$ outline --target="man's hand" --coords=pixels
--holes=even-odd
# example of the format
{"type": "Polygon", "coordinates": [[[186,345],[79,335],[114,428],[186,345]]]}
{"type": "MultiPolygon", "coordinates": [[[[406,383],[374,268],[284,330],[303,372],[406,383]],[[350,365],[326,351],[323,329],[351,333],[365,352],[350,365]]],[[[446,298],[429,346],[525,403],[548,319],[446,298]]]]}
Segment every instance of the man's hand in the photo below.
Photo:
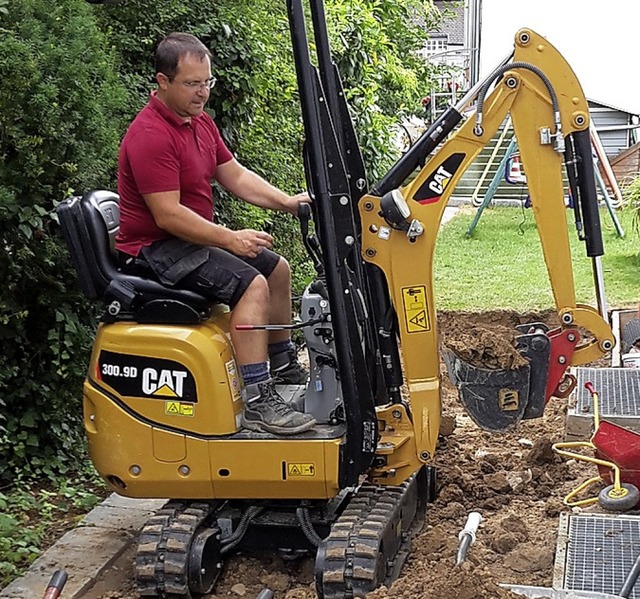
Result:
{"type": "Polygon", "coordinates": [[[263,248],[271,249],[273,243],[273,239],[268,233],[245,228],[244,230],[234,231],[229,245],[228,250],[237,255],[252,258],[256,258],[263,248]]]}
{"type": "Polygon", "coordinates": [[[298,209],[301,204],[309,204],[313,202],[307,192],[303,192],[294,196],[290,196],[287,203],[285,210],[297,217],[298,209]]]}

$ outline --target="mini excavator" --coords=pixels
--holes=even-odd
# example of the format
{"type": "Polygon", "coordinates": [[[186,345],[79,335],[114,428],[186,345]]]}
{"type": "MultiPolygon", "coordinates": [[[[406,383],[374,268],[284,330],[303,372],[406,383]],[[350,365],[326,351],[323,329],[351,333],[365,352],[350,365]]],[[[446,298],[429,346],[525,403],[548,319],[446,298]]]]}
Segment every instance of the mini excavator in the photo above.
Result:
{"type": "Polygon", "coordinates": [[[280,387],[281,394],[299,409],[313,414],[319,423],[313,430],[285,439],[241,429],[240,381],[229,336],[229,312],[225,306],[211,305],[198,295],[118,272],[111,247],[119,221],[118,195],[102,189],[63,201],[57,211],[84,294],[105,304],[83,390],[84,423],[94,466],[117,494],[134,498],[172,498],[141,530],[135,561],[136,584],[142,597],[196,598],[212,591],[226,555],[236,550],[278,551],[287,556],[315,553],[317,594],[323,599],[357,598],[396,578],[435,491],[434,460],[441,416],[440,363],[432,275],[434,246],[445,206],[462,174],[510,113],[527,175],[531,200],[561,326],[553,331],[538,322],[520,328],[516,344],[527,365],[513,371],[486,371],[448,354],[447,364],[467,411],[480,426],[495,431],[509,430],[522,419],[540,417],[551,396],[564,396],[573,384],[566,368],[591,361],[613,348],[614,339],[607,321],[600,260],[603,250],[589,135],[589,109],[580,85],[563,56],[545,39],[528,28],[517,31],[513,54],[437,119],[379,182],[369,185],[338,72],[331,57],[322,0],[309,1],[317,64],[311,62],[302,0],[286,0],[305,129],[305,171],[313,205],[299,215],[303,242],[318,273],[301,299],[301,321],[311,368],[308,385],[280,387]],[[565,165],[579,234],[593,263],[597,308],[576,303],[562,180],[565,165]]]}

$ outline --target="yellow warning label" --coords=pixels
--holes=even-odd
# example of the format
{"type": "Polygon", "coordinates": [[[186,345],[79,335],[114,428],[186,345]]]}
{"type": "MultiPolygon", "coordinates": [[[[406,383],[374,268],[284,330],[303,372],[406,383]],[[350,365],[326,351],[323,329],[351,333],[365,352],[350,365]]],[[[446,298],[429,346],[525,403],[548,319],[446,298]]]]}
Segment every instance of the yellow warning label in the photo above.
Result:
{"type": "Polygon", "coordinates": [[[188,416],[194,416],[194,404],[190,403],[186,403],[174,401],[165,401],[165,414],[171,415],[188,416]]]}
{"type": "Polygon", "coordinates": [[[406,328],[409,333],[419,332],[423,332],[431,330],[427,301],[426,290],[425,286],[402,287],[403,304],[406,328]]]}
{"type": "Polygon", "coordinates": [[[315,476],[315,463],[288,463],[287,468],[288,476],[315,476]]]}
{"type": "Polygon", "coordinates": [[[515,411],[519,410],[520,406],[520,400],[518,391],[504,388],[499,390],[499,409],[502,411],[515,411]]]}
{"type": "Polygon", "coordinates": [[[227,377],[229,385],[232,395],[234,399],[239,399],[241,394],[240,389],[240,382],[237,371],[236,365],[234,360],[229,360],[225,365],[227,373],[227,377]]]}

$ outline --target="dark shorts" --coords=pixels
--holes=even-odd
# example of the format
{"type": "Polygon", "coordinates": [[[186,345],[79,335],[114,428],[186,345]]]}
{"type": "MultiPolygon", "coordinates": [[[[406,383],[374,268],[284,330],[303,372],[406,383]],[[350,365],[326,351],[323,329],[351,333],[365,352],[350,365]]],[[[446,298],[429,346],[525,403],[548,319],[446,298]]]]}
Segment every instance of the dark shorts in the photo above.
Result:
{"type": "Polygon", "coordinates": [[[120,252],[120,267],[123,272],[139,276],[156,279],[170,287],[193,291],[213,301],[226,304],[233,308],[256,276],[262,275],[267,279],[275,268],[280,258],[278,254],[264,248],[256,258],[240,257],[220,248],[200,246],[175,239],[157,241],[142,250],[137,259],[120,252]]]}

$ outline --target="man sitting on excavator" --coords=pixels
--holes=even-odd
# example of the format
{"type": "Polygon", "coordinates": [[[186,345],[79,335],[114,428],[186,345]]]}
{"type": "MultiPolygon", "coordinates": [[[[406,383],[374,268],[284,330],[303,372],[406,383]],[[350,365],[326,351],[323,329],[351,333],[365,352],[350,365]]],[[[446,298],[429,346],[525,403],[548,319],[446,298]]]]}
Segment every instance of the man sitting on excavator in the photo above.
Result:
{"type": "Polygon", "coordinates": [[[215,124],[204,108],[215,81],[211,74],[210,52],[196,37],[183,33],[170,33],[157,47],[155,57],[157,90],[152,91],[149,101],[132,122],[122,142],[119,157],[118,190],[120,197],[120,228],[116,241],[121,269],[127,273],[154,277],[167,285],[196,292],[214,301],[228,304],[231,308],[230,333],[244,386],[242,394],[246,406],[241,420],[244,428],[284,435],[302,433],[315,425],[314,417],[293,410],[277,393],[274,383],[303,384],[308,375],[298,362],[289,330],[269,331],[261,330],[237,331],[237,324],[259,325],[291,322],[290,270],[287,261],[271,250],[273,239],[268,233],[249,229],[235,231],[214,223],[212,178],[233,194],[254,205],[296,214],[300,204],[310,202],[308,194],[287,195],[238,162],[225,145],[215,124]]]}

